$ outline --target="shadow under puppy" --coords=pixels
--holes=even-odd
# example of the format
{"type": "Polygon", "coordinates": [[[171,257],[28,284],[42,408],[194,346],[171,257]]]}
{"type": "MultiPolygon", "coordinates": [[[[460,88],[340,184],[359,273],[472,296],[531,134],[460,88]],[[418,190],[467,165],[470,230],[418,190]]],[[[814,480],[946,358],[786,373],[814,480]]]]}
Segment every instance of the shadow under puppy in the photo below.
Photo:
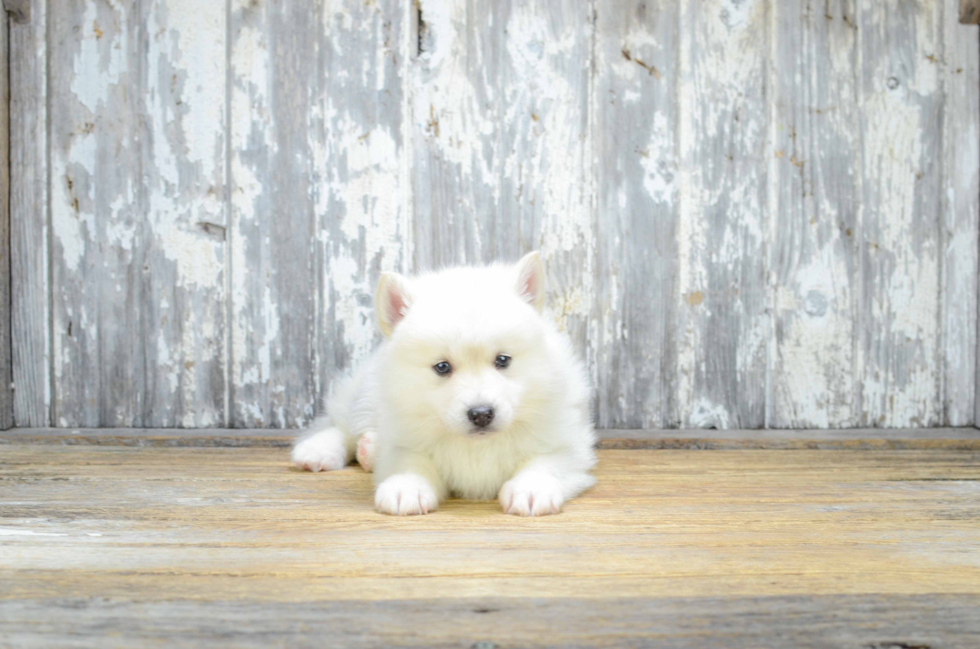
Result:
{"type": "Polygon", "coordinates": [[[545,272],[538,253],[532,252],[515,265],[453,268],[409,278],[393,273],[382,274],[375,299],[376,317],[386,340],[330,400],[327,411],[295,445],[291,458],[297,466],[313,471],[341,469],[355,456],[365,469],[374,472],[376,508],[382,513],[402,515],[431,513],[450,495],[470,499],[498,498],[505,513],[534,516],[559,513],[563,503],[593,484],[595,434],[589,410],[589,385],[584,368],[575,355],[569,338],[542,314],[545,295],[545,272]]]}

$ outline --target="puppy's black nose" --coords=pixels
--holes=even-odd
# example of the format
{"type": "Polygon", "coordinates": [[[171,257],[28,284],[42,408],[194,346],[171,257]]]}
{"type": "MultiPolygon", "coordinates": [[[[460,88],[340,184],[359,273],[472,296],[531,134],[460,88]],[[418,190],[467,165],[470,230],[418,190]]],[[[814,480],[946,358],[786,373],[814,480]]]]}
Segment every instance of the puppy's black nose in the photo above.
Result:
{"type": "Polygon", "coordinates": [[[484,405],[474,407],[468,410],[468,418],[474,425],[480,428],[484,428],[490,424],[494,417],[494,411],[492,407],[484,405]]]}

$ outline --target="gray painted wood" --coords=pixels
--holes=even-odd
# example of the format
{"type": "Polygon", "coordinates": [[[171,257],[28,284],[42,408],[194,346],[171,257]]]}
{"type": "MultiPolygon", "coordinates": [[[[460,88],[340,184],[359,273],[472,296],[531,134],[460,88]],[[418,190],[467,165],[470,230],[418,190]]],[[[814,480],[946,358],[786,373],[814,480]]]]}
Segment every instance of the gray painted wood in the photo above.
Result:
{"type": "Polygon", "coordinates": [[[601,427],[656,428],[676,425],[680,415],[671,413],[672,402],[679,414],[675,377],[679,331],[672,327],[680,305],[676,299],[678,254],[679,179],[678,104],[679,71],[678,2],[640,2],[626,1],[596,4],[595,86],[592,107],[594,114],[594,167],[597,217],[595,303],[593,315],[598,422],[601,427]]]}
{"type": "Polygon", "coordinates": [[[857,229],[861,167],[858,86],[858,39],[855,2],[839,0],[825,4],[773,3],[773,49],[776,62],[773,77],[771,149],[766,151],[772,175],[773,216],[770,227],[773,324],[767,424],[775,428],[852,427],[860,421],[855,398],[859,381],[854,345],[858,329],[858,280],[860,276],[857,229]]]}
{"type": "Polygon", "coordinates": [[[277,3],[236,0],[187,11],[175,0],[119,5],[73,0],[46,24],[45,3],[35,3],[29,24],[11,24],[11,233],[14,412],[17,425],[192,427],[294,427],[304,425],[341,376],[363,359],[377,342],[370,297],[381,270],[421,270],[453,263],[512,259],[539,247],[549,271],[551,314],[575,339],[597,386],[597,419],[602,427],[819,427],[969,425],[977,421],[978,74],[976,28],[956,24],[956,0],[912,4],[836,0],[817,8],[801,2],[533,2],[277,3]]]}
{"type": "Polygon", "coordinates": [[[227,183],[226,74],[227,12],[223,2],[196,3],[192,11],[180,0],[155,0],[141,3],[142,18],[141,51],[146,52],[142,83],[142,125],[139,151],[142,176],[139,291],[142,330],[138,337],[145,375],[140,387],[143,426],[216,427],[226,426],[227,285],[229,280],[227,241],[227,183]]]}
{"type": "Polygon", "coordinates": [[[13,403],[11,355],[11,316],[10,275],[11,269],[10,254],[9,217],[10,181],[9,112],[10,104],[8,59],[9,49],[8,17],[5,12],[0,12],[0,430],[9,429],[13,424],[13,403]]]}
{"type": "Polygon", "coordinates": [[[54,425],[66,426],[74,422],[90,426],[143,426],[142,388],[145,377],[142,332],[146,331],[140,306],[144,222],[141,167],[142,21],[138,5],[113,5],[80,1],[65,3],[49,16],[51,33],[60,35],[48,41],[50,109],[49,181],[51,230],[50,235],[52,393],[51,418],[54,425]]]}
{"type": "Polygon", "coordinates": [[[67,37],[51,40],[51,147],[53,420],[57,425],[122,426],[224,426],[224,310],[223,305],[224,209],[224,85],[224,57],[225,10],[215,4],[191,14],[172,3],[161,1],[119,6],[83,2],[67,5],[53,19],[51,30],[67,37]]]}
{"type": "Polygon", "coordinates": [[[769,216],[768,137],[769,83],[768,75],[769,3],[759,0],[737,3],[713,0],[682,5],[679,33],[678,135],[680,148],[680,208],[677,243],[679,259],[675,318],[671,324],[677,337],[677,361],[671,379],[676,395],[672,404],[674,425],[723,428],[764,426],[769,327],[766,277],[767,227],[769,216]]]}
{"type": "Polygon", "coordinates": [[[973,118],[980,113],[980,53],[977,43],[977,28],[958,24],[953,18],[956,14],[956,0],[945,0],[943,21],[944,63],[940,68],[944,90],[943,148],[944,152],[942,178],[943,215],[940,226],[943,230],[943,309],[941,316],[944,368],[944,389],[943,393],[944,425],[960,426],[975,423],[977,360],[977,335],[978,256],[980,236],[977,216],[980,212],[980,128],[973,118]]]}
{"type": "Polygon", "coordinates": [[[29,23],[10,23],[10,150],[11,186],[10,201],[12,348],[14,386],[14,416],[16,425],[25,426],[49,425],[50,387],[50,336],[48,242],[47,141],[47,100],[46,3],[36,2],[29,23]]]}
{"type": "Polygon", "coordinates": [[[411,271],[412,229],[407,141],[411,138],[411,119],[406,113],[408,64],[418,45],[413,26],[414,7],[407,3],[387,0],[375,3],[348,3],[322,9],[318,28],[309,145],[312,156],[312,195],[316,234],[314,238],[315,317],[314,348],[315,395],[330,395],[337,379],[352,371],[357,362],[366,357],[380,340],[373,313],[374,289],[382,271],[411,271]]]}
{"type": "Polygon", "coordinates": [[[315,277],[314,248],[317,232],[311,173],[315,165],[310,147],[311,126],[322,16],[302,3],[259,3],[235,1],[231,4],[230,47],[231,85],[230,109],[231,167],[231,214],[230,244],[232,273],[230,314],[231,334],[231,423],[236,426],[298,426],[311,416],[314,404],[315,277]]]}
{"type": "Polygon", "coordinates": [[[856,20],[859,34],[862,172],[862,208],[858,234],[861,253],[859,344],[861,426],[935,426],[942,420],[941,388],[943,355],[939,332],[941,298],[941,235],[942,85],[937,52],[942,52],[940,3],[861,2],[856,20]]]}
{"type": "Polygon", "coordinates": [[[902,595],[833,594],[759,597],[677,597],[594,599],[580,594],[569,598],[493,597],[367,601],[267,602],[137,601],[71,597],[0,602],[0,633],[17,647],[81,646],[120,647],[159,644],[193,647],[266,647],[272,642],[301,647],[320,645],[327,636],[335,646],[363,648],[387,647],[655,647],[698,648],[708,646],[740,648],[779,647],[898,649],[924,648],[973,649],[980,627],[976,613],[980,597],[968,594],[902,595]]]}
{"type": "Polygon", "coordinates": [[[406,8],[398,2],[327,4],[312,13],[301,3],[282,5],[245,2],[232,5],[231,183],[232,224],[230,240],[233,280],[231,284],[231,425],[302,427],[314,415],[319,394],[329,394],[332,382],[371,350],[378,339],[372,313],[373,288],[382,270],[407,270],[411,225],[403,196],[408,185],[403,157],[403,81],[410,35],[405,32],[406,8]]]}

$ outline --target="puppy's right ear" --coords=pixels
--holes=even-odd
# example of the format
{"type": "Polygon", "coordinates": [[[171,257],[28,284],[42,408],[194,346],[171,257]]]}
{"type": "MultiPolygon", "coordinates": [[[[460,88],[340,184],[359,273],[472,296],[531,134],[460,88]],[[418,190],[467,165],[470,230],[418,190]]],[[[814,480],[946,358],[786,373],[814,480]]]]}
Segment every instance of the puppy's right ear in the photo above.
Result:
{"type": "Polygon", "coordinates": [[[402,275],[392,272],[384,272],[381,276],[375,298],[375,307],[378,324],[381,331],[386,337],[390,337],[398,323],[402,320],[410,307],[411,301],[407,286],[407,280],[402,275]]]}

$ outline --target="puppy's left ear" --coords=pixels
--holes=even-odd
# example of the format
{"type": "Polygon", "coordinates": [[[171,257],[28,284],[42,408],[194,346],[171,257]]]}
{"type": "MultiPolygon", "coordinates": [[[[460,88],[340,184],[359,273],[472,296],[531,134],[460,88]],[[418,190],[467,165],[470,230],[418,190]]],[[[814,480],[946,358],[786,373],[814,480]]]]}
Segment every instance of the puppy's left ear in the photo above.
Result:
{"type": "Polygon", "coordinates": [[[527,302],[540,312],[543,307],[545,298],[546,280],[544,267],[538,252],[534,251],[526,255],[518,262],[517,267],[518,272],[517,287],[518,294],[527,302]]]}
{"type": "Polygon", "coordinates": [[[395,328],[402,320],[410,307],[412,299],[408,287],[408,282],[403,276],[393,272],[384,272],[381,276],[375,298],[375,308],[378,325],[382,333],[387,337],[391,336],[395,328]]]}

